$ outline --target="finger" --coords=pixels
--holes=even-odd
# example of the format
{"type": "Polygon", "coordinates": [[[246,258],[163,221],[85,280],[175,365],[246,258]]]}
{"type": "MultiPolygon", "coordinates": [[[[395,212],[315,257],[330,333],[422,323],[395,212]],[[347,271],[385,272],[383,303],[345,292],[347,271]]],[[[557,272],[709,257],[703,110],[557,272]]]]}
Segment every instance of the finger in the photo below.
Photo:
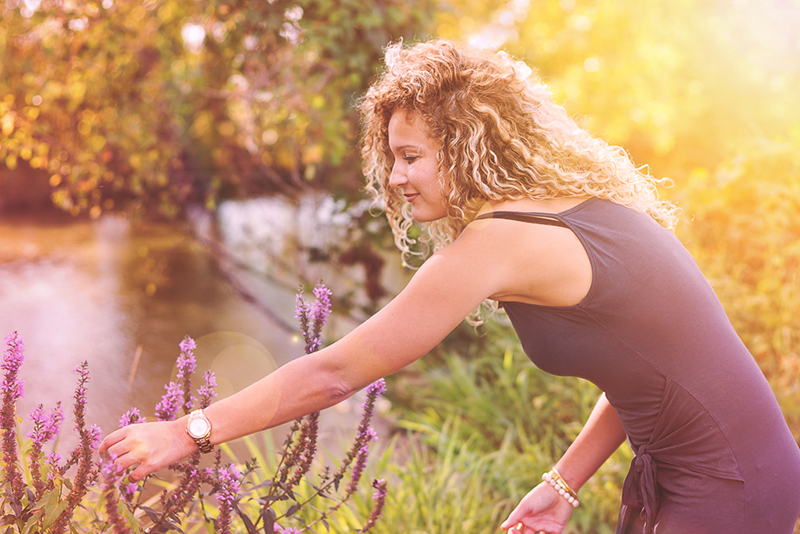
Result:
{"type": "Polygon", "coordinates": [[[501,529],[509,531],[509,534],[516,534],[519,532],[523,532],[525,527],[524,523],[518,520],[514,520],[514,514],[512,513],[506,521],[501,524],[501,529]]]}
{"type": "Polygon", "coordinates": [[[140,464],[136,469],[129,474],[129,479],[133,482],[138,482],[148,475],[154,471],[150,467],[145,464],[140,464]]]}
{"type": "Polygon", "coordinates": [[[110,447],[115,444],[123,440],[125,436],[125,432],[121,431],[125,429],[120,429],[106,436],[101,443],[98,452],[102,454],[104,452],[110,447]]]}
{"type": "Polygon", "coordinates": [[[138,461],[129,454],[125,454],[116,458],[114,462],[121,470],[126,470],[135,465],[139,463],[138,461]]]}
{"type": "MultiPolygon", "coordinates": [[[[124,442],[118,442],[107,449],[108,454],[115,460],[117,460],[129,454],[130,452],[124,442]]],[[[119,461],[115,463],[119,465],[119,461]]]]}

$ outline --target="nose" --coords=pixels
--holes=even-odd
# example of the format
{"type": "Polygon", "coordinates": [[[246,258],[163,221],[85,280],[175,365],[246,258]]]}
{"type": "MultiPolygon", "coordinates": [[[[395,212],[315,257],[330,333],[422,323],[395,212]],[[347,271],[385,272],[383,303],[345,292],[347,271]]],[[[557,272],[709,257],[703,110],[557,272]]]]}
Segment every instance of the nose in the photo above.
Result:
{"type": "Polygon", "coordinates": [[[407,182],[407,178],[405,172],[400,168],[401,166],[397,159],[396,161],[395,159],[390,176],[389,183],[390,187],[395,188],[399,188],[403,186],[407,182]]]}

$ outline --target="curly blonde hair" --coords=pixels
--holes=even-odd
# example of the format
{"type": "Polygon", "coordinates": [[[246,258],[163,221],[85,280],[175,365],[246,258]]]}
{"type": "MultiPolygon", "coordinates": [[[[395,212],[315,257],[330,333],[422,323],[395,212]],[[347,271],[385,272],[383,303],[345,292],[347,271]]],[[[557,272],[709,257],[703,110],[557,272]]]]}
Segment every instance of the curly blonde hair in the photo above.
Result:
{"type": "Polygon", "coordinates": [[[388,124],[393,112],[402,111],[420,118],[429,136],[439,141],[441,148],[437,156],[441,184],[449,207],[448,216],[428,224],[429,239],[436,250],[456,238],[486,201],[529,198],[539,200],[560,197],[599,197],[648,213],[666,228],[673,229],[677,221],[675,205],[659,198],[656,179],[636,168],[625,151],[591,135],[579,127],[563,108],[553,103],[551,93],[528,65],[512,59],[507,53],[484,51],[446,40],[435,40],[406,47],[401,41],[388,46],[385,52],[386,69],[358,104],[363,126],[363,170],[367,180],[366,189],[385,210],[398,246],[406,259],[416,241],[408,235],[413,223],[410,208],[401,193],[389,185],[394,158],[389,147],[388,124]]]}

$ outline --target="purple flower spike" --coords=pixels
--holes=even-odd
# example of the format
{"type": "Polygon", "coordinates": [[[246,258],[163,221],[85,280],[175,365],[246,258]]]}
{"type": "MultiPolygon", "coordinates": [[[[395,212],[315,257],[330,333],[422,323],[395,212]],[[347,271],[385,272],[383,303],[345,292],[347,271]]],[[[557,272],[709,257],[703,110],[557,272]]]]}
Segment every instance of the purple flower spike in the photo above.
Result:
{"type": "Polygon", "coordinates": [[[316,300],[311,310],[313,314],[316,326],[321,329],[327,321],[332,309],[330,300],[332,293],[330,289],[321,282],[313,289],[316,300]]]}
{"type": "Polygon", "coordinates": [[[217,396],[216,389],[217,385],[215,373],[209,370],[204,373],[204,384],[198,388],[199,400],[201,408],[207,408],[211,403],[211,399],[217,396]]]}
{"type": "Polygon", "coordinates": [[[239,490],[240,474],[237,468],[232,463],[230,465],[219,470],[218,475],[218,480],[220,485],[216,495],[217,499],[220,504],[220,512],[216,524],[216,531],[223,534],[231,534],[231,521],[235,505],[235,500],[239,490]]]}
{"type": "Polygon", "coordinates": [[[331,291],[320,281],[313,290],[316,300],[311,306],[302,297],[302,288],[298,290],[296,297],[296,316],[300,322],[300,329],[306,344],[305,349],[306,353],[313,353],[321,347],[321,332],[322,328],[326,323],[331,311],[331,301],[330,303],[331,291]]]}
{"type": "Polygon", "coordinates": [[[184,340],[179,344],[181,352],[177,360],[177,380],[182,393],[182,407],[185,415],[192,411],[195,400],[191,393],[191,382],[192,376],[196,369],[196,359],[192,351],[197,347],[195,342],[190,336],[185,336],[184,340]]]}
{"type": "Polygon", "coordinates": [[[102,483],[102,488],[105,493],[105,508],[111,528],[112,534],[129,534],[131,531],[125,519],[120,515],[118,506],[119,498],[116,489],[119,484],[122,473],[122,470],[114,463],[115,457],[112,453],[101,459],[100,470],[100,475],[102,483]]]}
{"type": "Polygon", "coordinates": [[[178,378],[190,376],[196,370],[196,360],[193,354],[193,350],[197,347],[195,343],[190,337],[186,336],[180,344],[181,353],[177,360],[178,378]]]}
{"type": "Polygon", "coordinates": [[[49,414],[45,412],[41,404],[29,415],[34,424],[34,428],[28,433],[28,437],[32,439],[34,447],[38,444],[41,445],[55,438],[59,434],[60,426],[64,419],[64,414],[59,401],[51,410],[49,414]]]}
{"type": "Polygon", "coordinates": [[[382,510],[385,504],[385,500],[387,493],[387,486],[385,480],[381,479],[375,479],[372,484],[375,491],[373,494],[373,499],[375,502],[369,518],[366,524],[361,530],[362,534],[370,530],[375,525],[382,515],[382,510]]]}
{"type": "Polygon", "coordinates": [[[0,388],[2,395],[2,408],[0,408],[0,429],[2,429],[2,460],[5,476],[5,484],[10,490],[8,494],[12,503],[21,504],[24,490],[24,484],[18,465],[16,415],[16,402],[22,395],[22,382],[18,377],[19,370],[24,358],[24,344],[15,332],[4,339],[7,347],[0,365],[5,373],[0,388]]]}
{"type": "Polygon", "coordinates": [[[31,413],[30,417],[34,425],[33,429],[28,433],[28,437],[32,439],[31,451],[28,456],[31,476],[33,485],[35,490],[35,499],[38,500],[47,488],[47,481],[43,479],[41,468],[41,463],[44,456],[42,450],[45,443],[53,439],[59,432],[61,423],[63,422],[64,415],[59,402],[49,412],[45,412],[41,404],[31,413]]]}
{"type": "Polygon", "coordinates": [[[95,425],[89,428],[86,427],[85,417],[86,403],[86,384],[89,379],[88,361],[84,361],[76,367],[75,372],[79,375],[78,384],[75,388],[73,413],[75,417],[75,428],[79,435],[79,443],[70,455],[69,466],[73,461],[77,462],[77,471],[72,481],[72,486],[66,499],[67,504],[54,523],[51,532],[57,534],[66,531],[74,511],[98,476],[97,465],[92,460],[93,455],[96,451],[101,439],[101,429],[95,425]]]}
{"type": "Polygon", "coordinates": [[[158,421],[170,421],[174,420],[176,415],[182,404],[183,398],[183,392],[179,385],[174,382],[171,382],[165,386],[166,391],[161,400],[155,407],[155,414],[158,421]]]}
{"type": "Polygon", "coordinates": [[[377,435],[372,428],[367,428],[366,435],[366,443],[361,448],[358,453],[352,470],[350,483],[347,489],[347,493],[353,493],[356,491],[366,465],[369,455],[369,442],[374,441],[378,439],[377,435]]]}
{"type": "MultiPolygon", "coordinates": [[[[368,386],[366,389],[368,399],[374,397],[373,402],[382,396],[387,390],[386,385],[385,379],[380,378],[368,386]]],[[[361,408],[365,407],[363,404],[361,408]]]]}

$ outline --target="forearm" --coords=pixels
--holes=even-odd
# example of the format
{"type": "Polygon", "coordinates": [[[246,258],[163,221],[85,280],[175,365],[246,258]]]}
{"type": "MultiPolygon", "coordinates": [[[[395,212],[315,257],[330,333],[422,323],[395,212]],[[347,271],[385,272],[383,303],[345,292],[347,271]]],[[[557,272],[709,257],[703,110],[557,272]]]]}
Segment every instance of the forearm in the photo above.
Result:
{"type": "Polygon", "coordinates": [[[626,438],[619,416],[604,394],[601,396],[583,428],[575,440],[555,466],[557,470],[574,491],[578,491],[621,444],[626,438]]]}
{"type": "Polygon", "coordinates": [[[329,366],[321,355],[313,354],[301,357],[284,365],[272,373],[244,389],[209,406],[204,412],[212,424],[211,442],[216,445],[294,420],[314,411],[329,407],[345,399],[357,390],[339,378],[337,372],[329,366]]]}

